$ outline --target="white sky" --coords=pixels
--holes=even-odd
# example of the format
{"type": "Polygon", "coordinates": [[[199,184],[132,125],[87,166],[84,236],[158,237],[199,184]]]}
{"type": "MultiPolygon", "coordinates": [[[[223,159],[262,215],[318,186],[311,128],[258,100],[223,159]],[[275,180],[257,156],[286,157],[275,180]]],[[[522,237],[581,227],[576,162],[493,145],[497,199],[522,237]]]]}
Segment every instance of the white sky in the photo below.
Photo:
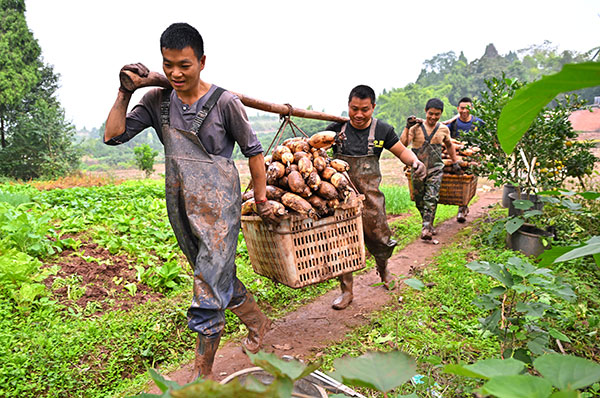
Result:
{"type": "MultiPolygon", "coordinates": [[[[201,76],[204,80],[255,98],[276,103],[289,103],[298,108],[309,107],[338,115],[347,108],[347,94],[356,84],[368,84],[379,94],[385,89],[402,87],[416,79],[424,61],[439,53],[453,51],[457,54],[463,51],[469,62],[481,56],[487,44],[493,43],[501,55],[549,40],[561,50],[587,51],[600,45],[600,0],[520,0],[488,1],[484,0],[442,1],[319,0],[290,1],[282,0],[192,0],[188,1],[120,0],[26,0],[26,19],[41,47],[44,61],[54,66],[54,71],[61,75],[59,97],[68,119],[79,128],[101,127],[116,97],[119,70],[125,63],[142,62],[152,70],[162,71],[159,38],[163,30],[173,22],[188,22],[199,30],[205,41],[206,67],[201,76]]],[[[132,106],[141,96],[140,92],[133,97],[132,106]]],[[[248,109],[250,115],[256,114],[256,110],[248,109]]]]}

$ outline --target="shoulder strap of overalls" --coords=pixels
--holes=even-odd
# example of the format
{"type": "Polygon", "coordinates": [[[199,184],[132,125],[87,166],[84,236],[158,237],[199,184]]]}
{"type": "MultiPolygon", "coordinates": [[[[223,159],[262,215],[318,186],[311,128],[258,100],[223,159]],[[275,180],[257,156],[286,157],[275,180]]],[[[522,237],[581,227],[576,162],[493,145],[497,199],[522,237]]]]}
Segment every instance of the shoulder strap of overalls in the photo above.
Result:
{"type": "Polygon", "coordinates": [[[457,126],[458,128],[457,121],[459,119],[454,119],[449,125],[449,129],[451,133],[451,137],[455,137],[457,133],[457,126]]]}
{"type": "Polygon", "coordinates": [[[374,144],[375,132],[377,123],[377,119],[373,118],[370,127],[368,139],[368,146],[367,155],[373,155],[374,153],[374,144]]]}
{"type": "Polygon", "coordinates": [[[428,135],[425,127],[423,123],[420,126],[424,135],[426,143],[429,144],[430,144],[432,138],[435,134],[439,128],[440,124],[439,122],[438,122],[430,135],[428,135]]]}
{"type": "Polygon", "coordinates": [[[170,126],[170,117],[169,113],[170,103],[170,98],[172,89],[163,89],[162,92],[161,108],[160,113],[161,122],[161,126],[166,127],[170,126]]]}
{"type": "MultiPolygon", "coordinates": [[[[196,115],[194,119],[190,130],[197,135],[203,123],[207,116],[216,104],[218,100],[225,90],[225,89],[218,87],[211,95],[200,111],[196,115]]],[[[168,126],[170,123],[169,107],[171,90],[163,92],[163,98],[161,104],[161,124],[168,126]]]]}
{"type": "MultiPolygon", "coordinates": [[[[374,140],[376,127],[377,123],[377,119],[373,118],[372,122],[370,126],[368,140],[368,144],[367,155],[371,155],[374,154],[374,140]]],[[[349,123],[350,122],[345,122],[342,126],[342,127],[339,133],[339,136],[344,136],[346,128],[349,123]]],[[[343,145],[345,141],[346,140],[342,141],[342,145],[343,145]]]]}
{"type": "Polygon", "coordinates": [[[342,153],[342,148],[345,144],[346,140],[345,135],[346,128],[349,122],[345,122],[342,126],[340,131],[336,136],[336,153],[342,153]]]}
{"type": "Polygon", "coordinates": [[[205,104],[202,107],[202,108],[197,114],[192,122],[191,131],[197,134],[199,131],[204,121],[209,113],[213,108],[222,94],[226,90],[220,87],[217,87],[205,104]]]}

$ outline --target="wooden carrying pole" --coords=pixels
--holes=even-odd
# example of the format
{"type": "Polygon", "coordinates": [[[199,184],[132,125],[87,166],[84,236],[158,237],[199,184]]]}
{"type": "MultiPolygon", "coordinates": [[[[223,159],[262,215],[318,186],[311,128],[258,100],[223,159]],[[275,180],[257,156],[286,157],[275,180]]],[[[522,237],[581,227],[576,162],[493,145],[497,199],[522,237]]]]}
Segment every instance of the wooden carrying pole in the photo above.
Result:
{"type": "MultiPolygon", "coordinates": [[[[344,122],[350,120],[346,117],[336,116],[317,111],[294,108],[288,104],[275,104],[252,98],[236,92],[230,91],[233,94],[239,97],[241,101],[245,106],[271,113],[275,113],[284,116],[289,116],[337,122],[344,122]]],[[[125,70],[120,73],[121,84],[128,90],[133,91],[137,88],[152,86],[157,86],[167,88],[171,88],[169,81],[165,76],[157,72],[150,72],[147,77],[141,77],[133,72],[125,70]]]]}

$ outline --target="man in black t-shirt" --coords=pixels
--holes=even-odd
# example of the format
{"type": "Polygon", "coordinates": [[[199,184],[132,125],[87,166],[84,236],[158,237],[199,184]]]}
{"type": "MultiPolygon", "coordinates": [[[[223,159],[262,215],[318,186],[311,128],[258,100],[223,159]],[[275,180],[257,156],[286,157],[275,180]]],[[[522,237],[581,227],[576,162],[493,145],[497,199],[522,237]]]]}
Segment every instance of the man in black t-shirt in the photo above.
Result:
{"type": "MultiPolygon", "coordinates": [[[[338,132],[336,143],[333,149],[335,157],[347,161],[350,166],[348,173],[353,184],[365,198],[362,216],[365,243],[369,251],[375,258],[378,272],[386,288],[390,289],[393,278],[387,268],[387,262],[392,253],[396,243],[391,237],[391,232],[387,223],[385,207],[385,197],[379,189],[381,178],[379,159],[383,148],[388,149],[405,164],[411,166],[414,174],[423,178],[426,172],[425,167],[410,150],[401,143],[392,126],[371,117],[375,107],[375,94],[372,88],[360,84],[350,92],[348,105],[350,122],[330,124],[327,129],[338,132]]],[[[353,299],[352,287],[353,283],[352,272],[340,276],[342,294],[334,300],[332,307],[339,310],[347,307],[353,299]]]]}

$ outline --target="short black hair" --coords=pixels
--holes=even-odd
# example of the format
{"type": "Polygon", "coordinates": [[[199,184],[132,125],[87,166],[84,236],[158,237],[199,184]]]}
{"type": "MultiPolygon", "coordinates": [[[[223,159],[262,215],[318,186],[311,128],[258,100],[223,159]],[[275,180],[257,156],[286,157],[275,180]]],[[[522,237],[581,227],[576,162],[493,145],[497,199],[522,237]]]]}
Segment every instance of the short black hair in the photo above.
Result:
{"type": "Polygon", "coordinates": [[[187,23],[173,23],[163,32],[160,38],[160,46],[162,52],[162,48],[182,50],[188,46],[192,48],[199,61],[204,54],[204,45],[202,37],[196,29],[187,23]]]}
{"type": "Polygon", "coordinates": [[[444,108],[443,100],[442,102],[439,98],[438,98],[432,98],[428,100],[425,107],[425,111],[426,111],[431,108],[440,109],[442,112],[444,108]]]}
{"type": "Polygon", "coordinates": [[[458,102],[458,104],[462,103],[463,102],[473,103],[472,99],[469,97],[465,97],[461,98],[458,102]]]}
{"type": "Polygon", "coordinates": [[[374,105],[375,104],[375,100],[376,98],[374,90],[370,87],[366,85],[359,85],[355,87],[351,90],[348,99],[349,104],[354,96],[360,99],[364,99],[368,98],[370,99],[372,104],[374,105]]]}

